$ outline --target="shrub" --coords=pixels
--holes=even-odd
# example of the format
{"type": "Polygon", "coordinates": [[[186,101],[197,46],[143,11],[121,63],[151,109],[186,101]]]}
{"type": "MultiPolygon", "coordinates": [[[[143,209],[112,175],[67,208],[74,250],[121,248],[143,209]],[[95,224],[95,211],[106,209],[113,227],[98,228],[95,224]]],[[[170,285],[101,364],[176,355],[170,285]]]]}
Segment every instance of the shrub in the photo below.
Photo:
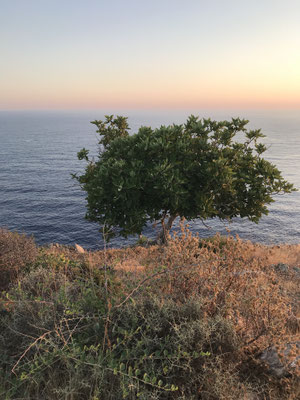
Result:
{"type": "Polygon", "coordinates": [[[34,242],[33,238],[30,238],[23,234],[20,234],[16,232],[11,232],[0,227],[0,290],[6,290],[10,284],[18,279],[19,275],[25,267],[36,259],[38,251],[34,242]]]}
{"type": "Polygon", "coordinates": [[[268,214],[267,206],[273,201],[273,195],[279,193],[288,193],[294,190],[293,185],[284,180],[280,172],[274,165],[262,158],[262,154],[267,147],[258,141],[263,137],[260,130],[247,130],[246,126],[249,121],[238,118],[227,121],[216,121],[190,116],[185,124],[165,126],[155,129],[148,127],[141,127],[136,134],[129,135],[127,117],[106,116],[105,121],[93,121],[100,135],[98,156],[96,160],[88,158],[88,150],[82,149],[78,154],[78,159],[84,159],[88,162],[84,174],[76,177],[87,195],[87,219],[102,224],[107,238],[116,234],[127,236],[131,234],[141,234],[148,221],[160,223],[162,228],[160,239],[165,240],[177,216],[189,220],[215,218],[230,220],[235,217],[247,218],[257,223],[263,215],[268,214]],[[237,135],[240,139],[235,141],[237,135]]]}
{"type": "MultiPolygon", "coordinates": [[[[39,301],[37,296],[40,286],[49,282],[44,269],[31,273],[25,283],[11,295],[18,300],[10,316],[3,320],[1,326],[1,347],[6,349],[1,355],[1,364],[6,367],[6,391],[13,399],[19,395],[29,399],[37,393],[40,398],[59,399],[68,398],[79,399],[103,398],[112,400],[121,398],[134,399],[197,399],[200,392],[204,393],[204,399],[225,398],[224,390],[228,385],[229,374],[223,373],[230,364],[234,370],[239,344],[231,324],[219,315],[207,319],[203,318],[201,299],[195,299],[182,304],[177,304],[172,300],[162,302],[160,298],[140,297],[134,302],[125,303],[120,307],[105,310],[105,306],[99,299],[99,293],[87,292],[77,287],[75,292],[74,287],[61,276],[56,276],[56,284],[60,283],[61,289],[52,290],[51,301],[39,301]],[[12,368],[17,378],[12,375],[9,382],[7,376],[12,368]],[[36,294],[34,298],[27,295],[35,288],[36,294]],[[90,313],[85,312],[88,301],[90,313]],[[30,291],[25,296],[25,288],[30,291]],[[205,391],[211,395],[205,395],[205,391]]],[[[243,391],[233,375],[230,380],[231,384],[237,386],[231,399],[238,398],[243,391]]]]}

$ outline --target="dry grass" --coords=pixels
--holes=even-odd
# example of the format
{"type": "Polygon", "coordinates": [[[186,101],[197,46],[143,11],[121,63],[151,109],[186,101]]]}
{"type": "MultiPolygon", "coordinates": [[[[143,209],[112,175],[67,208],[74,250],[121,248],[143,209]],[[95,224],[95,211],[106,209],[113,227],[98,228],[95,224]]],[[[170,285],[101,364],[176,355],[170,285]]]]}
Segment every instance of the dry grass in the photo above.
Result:
{"type": "MultiPolygon", "coordinates": [[[[268,324],[269,340],[274,341],[273,335],[288,338],[290,334],[285,327],[286,322],[292,331],[299,332],[300,302],[299,275],[293,267],[300,267],[300,245],[266,246],[245,241],[229,236],[225,238],[217,235],[211,242],[205,242],[205,246],[201,246],[201,240],[190,233],[184,226],[181,233],[172,237],[167,246],[136,247],[121,249],[112,249],[79,254],[69,248],[59,247],[51,247],[46,251],[51,254],[65,254],[68,258],[81,261],[85,260],[92,269],[108,267],[113,269],[121,279],[128,276],[137,282],[155,271],[162,266],[170,270],[180,266],[184,267],[171,274],[168,284],[161,288],[171,296],[179,294],[181,299],[200,294],[205,296],[208,302],[207,309],[216,309],[222,305],[230,309],[232,314],[227,317],[237,322],[237,329],[245,335],[245,343],[251,341],[257,336],[267,337],[259,334],[267,329],[268,324]],[[287,264],[288,272],[282,273],[273,266],[281,263],[287,264]],[[282,321],[280,326],[274,323],[276,319],[282,321]]],[[[269,344],[265,340],[262,345],[269,344]]],[[[257,344],[258,340],[253,341],[257,344]]]]}
{"type": "Polygon", "coordinates": [[[6,290],[10,284],[16,281],[25,266],[31,263],[37,258],[38,250],[34,242],[33,238],[28,238],[25,234],[21,235],[15,232],[11,232],[0,227],[0,290],[6,290]]]}
{"type": "MultiPolygon", "coordinates": [[[[153,290],[159,289],[160,293],[164,292],[166,296],[182,301],[194,296],[203,296],[206,300],[204,308],[204,315],[212,315],[222,308],[228,319],[234,323],[237,332],[243,343],[245,354],[259,354],[264,348],[275,344],[280,350],[285,343],[299,340],[300,325],[299,290],[300,279],[293,267],[299,267],[300,253],[300,245],[265,246],[248,242],[229,236],[225,239],[217,235],[211,242],[205,242],[205,246],[201,245],[201,240],[190,233],[187,229],[183,227],[181,234],[173,236],[166,247],[152,246],[148,248],[138,247],[93,252],[85,255],[71,254],[75,258],[85,258],[94,269],[105,265],[113,267],[121,279],[128,277],[136,283],[162,266],[172,272],[156,282],[153,290]],[[288,272],[282,273],[273,266],[279,263],[288,264],[288,272]]],[[[59,252],[63,250],[54,249],[59,252]]]]}
{"type": "MultiPolygon", "coordinates": [[[[181,233],[172,237],[166,246],[134,247],[122,249],[111,249],[80,254],[71,248],[62,246],[51,246],[43,249],[43,256],[63,259],[61,272],[69,277],[78,273],[75,269],[77,264],[84,265],[93,276],[99,271],[111,270],[118,284],[119,298],[112,292],[107,292],[109,296],[115,296],[114,305],[124,299],[145,298],[149,295],[159,298],[162,305],[169,300],[180,306],[194,299],[201,299],[201,314],[204,321],[208,321],[220,316],[232,326],[239,343],[239,350],[232,354],[233,360],[228,356],[236,378],[241,381],[241,387],[252,387],[256,399],[283,399],[296,400],[300,394],[299,365],[293,369],[293,376],[280,381],[269,376],[266,368],[259,360],[259,356],[263,350],[272,345],[282,353],[286,343],[293,343],[300,340],[300,313],[299,270],[294,269],[300,266],[300,245],[265,246],[243,241],[238,238],[217,236],[209,241],[203,241],[192,235],[183,225],[181,233]],[[283,271],[275,267],[279,263],[287,264],[283,271]]],[[[2,271],[13,270],[9,278],[13,283],[22,272],[22,268],[36,259],[37,250],[32,240],[1,229],[0,244],[2,250],[0,261],[2,271]]],[[[295,347],[287,358],[282,356],[282,361],[286,366],[300,350],[295,347]]],[[[225,391],[224,378],[230,370],[224,370],[220,389],[222,393],[230,393],[230,381],[225,391]]],[[[222,395],[218,398],[227,398],[222,395]]]]}

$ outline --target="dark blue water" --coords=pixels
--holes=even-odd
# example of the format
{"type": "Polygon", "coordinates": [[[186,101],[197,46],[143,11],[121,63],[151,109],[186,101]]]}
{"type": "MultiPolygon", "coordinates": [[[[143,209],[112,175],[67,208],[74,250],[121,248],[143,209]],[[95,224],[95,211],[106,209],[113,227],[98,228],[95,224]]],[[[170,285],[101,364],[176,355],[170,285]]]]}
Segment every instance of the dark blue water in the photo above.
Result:
{"type": "MultiPolygon", "coordinates": [[[[77,160],[76,154],[83,146],[96,152],[97,138],[94,127],[89,121],[103,118],[104,113],[99,111],[63,112],[1,111],[0,116],[0,226],[34,235],[38,244],[56,242],[67,244],[78,243],[87,248],[102,247],[103,243],[98,226],[84,219],[85,209],[85,195],[69,174],[83,171],[84,163],[77,160]]],[[[267,137],[264,141],[269,148],[264,157],[275,163],[282,172],[285,178],[300,188],[300,111],[230,111],[225,112],[208,110],[204,111],[195,110],[195,114],[216,119],[225,119],[238,116],[249,119],[252,128],[262,128],[267,137]]],[[[257,225],[245,220],[237,220],[230,225],[230,232],[239,234],[241,238],[269,244],[280,243],[300,243],[300,191],[290,194],[276,197],[276,202],[271,205],[270,214],[257,225]]],[[[146,111],[132,112],[121,113],[129,116],[129,123],[134,133],[141,124],[155,127],[164,124],[184,122],[189,113],[182,111],[146,111]]],[[[226,233],[226,225],[217,221],[208,221],[209,230],[199,221],[194,221],[190,228],[202,236],[209,236],[218,231],[226,233]]],[[[117,238],[110,243],[111,246],[123,246],[135,242],[136,238],[127,239],[117,238]]],[[[151,236],[155,236],[155,229],[148,227],[145,233],[151,236]]]]}

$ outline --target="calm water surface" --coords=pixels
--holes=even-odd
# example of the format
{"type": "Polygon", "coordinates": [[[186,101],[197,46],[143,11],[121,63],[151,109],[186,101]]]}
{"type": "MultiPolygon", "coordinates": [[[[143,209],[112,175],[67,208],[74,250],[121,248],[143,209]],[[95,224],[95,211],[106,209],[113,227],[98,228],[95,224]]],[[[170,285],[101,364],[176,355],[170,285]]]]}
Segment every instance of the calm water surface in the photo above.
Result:
{"type": "MultiPolygon", "coordinates": [[[[97,225],[84,220],[85,208],[85,195],[71,177],[71,173],[83,171],[84,163],[77,160],[76,154],[83,146],[96,152],[97,138],[94,127],[89,121],[103,118],[103,111],[60,112],[34,112],[30,111],[18,112],[0,112],[0,226],[34,235],[38,244],[56,242],[67,244],[78,243],[87,248],[102,247],[103,243],[97,225]]],[[[264,141],[269,147],[264,157],[276,164],[286,178],[300,189],[300,111],[231,111],[223,112],[211,110],[194,110],[193,114],[216,119],[224,119],[239,116],[250,120],[249,127],[260,128],[267,137],[264,141]]],[[[270,214],[257,225],[245,220],[237,220],[230,224],[230,229],[233,234],[239,234],[241,238],[268,244],[289,243],[300,243],[300,191],[290,194],[276,197],[276,202],[270,206],[270,214]]],[[[182,111],[135,111],[120,113],[129,116],[129,123],[134,133],[141,124],[156,127],[162,124],[183,123],[190,113],[182,111]]],[[[199,221],[194,221],[191,225],[192,232],[198,232],[202,236],[209,236],[217,232],[226,233],[226,225],[217,221],[208,221],[209,230],[199,221]]],[[[116,238],[109,244],[113,246],[123,246],[134,242],[136,238],[124,239],[116,238]]],[[[155,236],[155,230],[150,226],[145,229],[145,234],[155,236]]]]}

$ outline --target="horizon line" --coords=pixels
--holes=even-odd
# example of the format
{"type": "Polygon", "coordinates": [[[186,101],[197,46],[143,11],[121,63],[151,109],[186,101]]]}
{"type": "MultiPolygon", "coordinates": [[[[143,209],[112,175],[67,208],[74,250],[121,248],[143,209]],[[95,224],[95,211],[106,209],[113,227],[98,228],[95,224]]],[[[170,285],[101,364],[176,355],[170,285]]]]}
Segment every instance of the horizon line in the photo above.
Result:
{"type": "Polygon", "coordinates": [[[96,111],[103,111],[108,112],[113,110],[120,111],[175,111],[173,112],[180,111],[203,110],[228,111],[232,110],[263,111],[300,111],[300,105],[296,106],[253,106],[232,105],[228,106],[181,106],[172,107],[164,106],[166,107],[159,106],[145,107],[147,106],[137,107],[119,106],[111,107],[113,106],[107,107],[102,106],[100,107],[61,107],[57,108],[53,107],[31,108],[0,108],[0,112],[61,112],[96,111]]]}

